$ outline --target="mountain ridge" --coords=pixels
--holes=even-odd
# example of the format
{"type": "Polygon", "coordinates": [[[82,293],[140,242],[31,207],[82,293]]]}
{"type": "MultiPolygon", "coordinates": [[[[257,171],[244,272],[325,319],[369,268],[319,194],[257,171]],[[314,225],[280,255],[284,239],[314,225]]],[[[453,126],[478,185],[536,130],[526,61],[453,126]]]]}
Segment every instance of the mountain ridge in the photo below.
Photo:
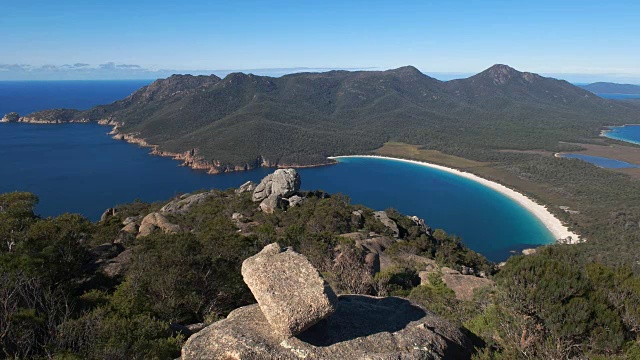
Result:
{"type": "Polygon", "coordinates": [[[598,94],[618,94],[633,95],[640,94],[640,85],[630,84],[621,84],[609,82],[598,82],[585,85],[581,85],[580,87],[591,92],[598,94]]]}
{"type": "Polygon", "coordinates": [[[27,115],[18,120],[30,122],[96,122],[113,126],[117,138],[152,147],[154,153],[174,157],[193,167],[214,173],[250,169],[260,166],[289,167],[329,164],[328,156],[368,153],[390,140],[411,143],[451,153],[451,143],[486,153],[500,149],[554,149],[560,141],[576,141],[597,135],[601,127],[616,121],[637,121],[640,109],[632,103],[622,103],[600,98],[567,82],[516,70],[506,65],[497,64],[469,78],[444,82],[427,76],[411,65],[383,71],[337,71],[288,74],[277,78],[236,72],[223,77],[209,76],[175,75],[156,81],[121,100],[84,111],[66,109],[48,110],[27,115]],[[519,128],[503,137],[497,129],[519,128]],[[543,128],[558,130],[556,134],[542,133],[543,128]]]}

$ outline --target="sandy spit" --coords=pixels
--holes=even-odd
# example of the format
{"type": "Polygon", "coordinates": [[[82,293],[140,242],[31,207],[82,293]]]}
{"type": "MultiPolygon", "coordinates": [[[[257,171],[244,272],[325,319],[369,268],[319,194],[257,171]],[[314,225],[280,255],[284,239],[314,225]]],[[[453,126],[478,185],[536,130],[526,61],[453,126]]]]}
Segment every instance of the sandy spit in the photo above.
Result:
{"type": "Polygon", "coordinates": [[[518,192],[503,185],[483,178],[471,173],[452,168],[425,162],[384,156],[370,155],[354,155],[352,156],[342,156],[330,157],[330,159],[351,158],[367,157],[372,158],[388,159],[410,163],[432,168],[454,174],[474,181],[492,189],[504,195],[517,202],[540,220],[554,236],[559,243],[575,244],[583,241],[578,234],[571,231],[543,205],[539,204],[530,198],[518,192]]]}

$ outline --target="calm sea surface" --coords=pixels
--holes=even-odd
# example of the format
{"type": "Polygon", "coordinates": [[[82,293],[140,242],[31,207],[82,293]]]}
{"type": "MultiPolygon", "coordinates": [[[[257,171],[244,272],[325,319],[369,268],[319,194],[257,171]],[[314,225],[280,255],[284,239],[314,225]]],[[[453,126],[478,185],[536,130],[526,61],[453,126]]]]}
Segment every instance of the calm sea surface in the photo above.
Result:
{"type": "MultiPolygon", "coordinates": [[[[258,181],[274,169],[259,169],[254,171],[217,175],[210,175],[179,166],[175,160],[148,155],[148,150],[120,141],[113,140],[106,133],[111,129],[94,124],[36,125],[35,124],[0,124],[0,192],[20,190],[34,192],[41,198],[37,210],[43,216],[51,216],[66,212],[78,212],[96,221],[105,208],[139,199],[145,201],[165,200],[175,195],[200,189],[236,187],[248,180],[258,181]]],[[[384,159],[362,158],[346,158],[336,165],[316,168],[300,169],[303,189],[322,189],[332,193],[341,192],[349,196],[353,201],[377,209],[395,208],[406,214],[421,216],[431,226],[460,236],[468,246],[495,261],[504,260],[514,251],[554,241],[553,237],[539,221],[522,207],[505,196],[470,180],[437,170],[413,164],[384,159]]],[[[92,82],[94,87],[76,82],[57,82],[53,84],[42,82],[0,84],[0,112],[19,111],[24,114],[49,107],[73,107],[86,108],[99,103],[107,103],[123,97],[145,82],[123,82],[119,91],[116,82],[92,82]],[[52,95],[60,99],[60,103],[52,104],[50,98],[44,99],[46,106],[40,104],[37,96],[28,96],[29,100],[15,101],[16,95],[7,95],[6,89],[16,85],[27,94],[31,83],[36,93],[44,88],[58,88],[52,95]],[[101,95],[92,103],[90,94],[93,90],[101,95]],[[104,83],[112,87],[106,94],[104,83]],[[5,102],[8,97],[15,100],[10,104],[5,102]],[[77,99],[64,104],[63,99],[77,99]]]]}

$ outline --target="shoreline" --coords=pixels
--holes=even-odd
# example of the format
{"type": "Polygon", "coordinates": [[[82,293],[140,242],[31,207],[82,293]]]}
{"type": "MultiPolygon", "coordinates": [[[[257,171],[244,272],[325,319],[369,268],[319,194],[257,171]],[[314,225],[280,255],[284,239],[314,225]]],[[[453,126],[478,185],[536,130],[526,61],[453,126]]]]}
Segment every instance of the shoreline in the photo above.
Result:
{"type": "Polygon", "coordinates": [[[374,158],[394,160],[418,165],[428,167],[463,177],[481,184],[494,190],[506,196],[517,203],[541,221],[544,226],[551,232],[556,239],[556,243],[571,244],[577,244],[585,241],[579,235],[571,231],[544,206],[536,202],[527,196],[503,185],[483,178],[474,174],[453,168],[426,162],[378,155],[351,155],[349,156],[339,156],[329,157],[329,159],[352,158],[374,158]]]}
{"type": "Polygon", "coordinates": [[[623,128],[629,126],[640,126],[640,124],[625,124],[623,125],[618,125],[606,126],[606,129],[601,130],[599,136],[618,141],[624,142],[635,145],[640,145],[640,142],[635,141],[626,139],[622,139],[606,135],[611,132],[616,128],[623,128]]]}

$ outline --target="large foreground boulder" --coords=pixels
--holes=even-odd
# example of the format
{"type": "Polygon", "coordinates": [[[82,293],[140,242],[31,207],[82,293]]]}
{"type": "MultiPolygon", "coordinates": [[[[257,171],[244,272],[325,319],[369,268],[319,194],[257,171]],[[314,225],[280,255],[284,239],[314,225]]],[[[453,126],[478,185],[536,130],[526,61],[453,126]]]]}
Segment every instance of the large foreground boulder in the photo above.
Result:
{"type": "Polygon", "coordinates": [[[213,324],[189,338],[182,350],[182,359],[241,359],[245,360],[270,359],[395,359],[469,359],[472,347],[468,338],[455,326],[423,308],[404,299],[394,297],[378,298],[359,295],[341,295],[335,312],[332,316],[297,336],[284,340],[273,332],[271,325],[257,305],[246,306],[235,310],[226,319],[213,324]]]}
{"type": "Polygon", "coordinates": [[[242,276],[256,299],[266,319],[271,325],[272,331],[284,338],[296,335],[325,318],[334,312],[337,298],[334,292],[307,258],[289,248],[283,249],[276,242],[267,246],[259,253],[245,260],[242,265],[242,276]]]}
{"type": "Polygon", "coordinates": [[[252,196],[252,201],[257,202],[266,199],[271,195],[279,196],[285,198],[292,196],[300,189],[301,181],[300,176],[295,169],[278,169],[273,173],[266,176],[255,189],[252,196]]]}

